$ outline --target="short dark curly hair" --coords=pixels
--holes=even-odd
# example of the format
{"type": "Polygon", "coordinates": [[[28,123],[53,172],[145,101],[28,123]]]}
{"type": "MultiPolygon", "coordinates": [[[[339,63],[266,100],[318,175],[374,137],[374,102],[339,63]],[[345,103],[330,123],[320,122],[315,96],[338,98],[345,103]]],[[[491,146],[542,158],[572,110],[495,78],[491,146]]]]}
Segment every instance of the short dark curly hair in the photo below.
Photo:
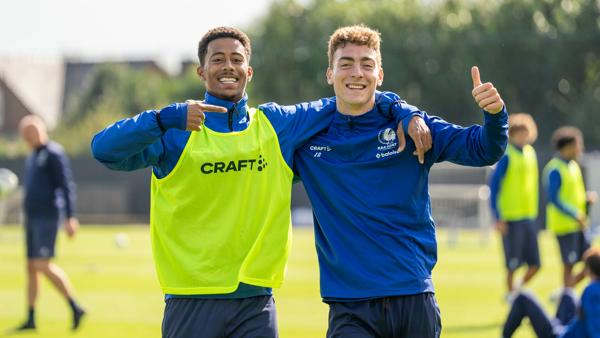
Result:
{"type": "Polygon", "coordinates": [[[583,137],[581,132],[578,128],[570,126],[559,127],[553,134],[552,137],[552,143],[556,150],[560,150],[565,147],[574,143],[583,146],[583,137]]]}
{"type": "Polygon", "coordinates": [[[584,253],[584,261],[586,266],[589,270],[596,278],[600,278],[600,248],[598,247],[593,247],[589,249],[584,253]]]}
{"type": "Polygon", "coordinates": [[[251,54],[251,43],[249,37],[245,33],[238,29],[232,27],[220,26],[209,30],[202,38],[199,42],[198,47],[198,58],[201,66],[203,66],[207,52],[207,48],[209,43],[214,40],[221,38],[232,38],[238,40],[244,47],[246,51],[246,55],[249,63],[251,54]]]}

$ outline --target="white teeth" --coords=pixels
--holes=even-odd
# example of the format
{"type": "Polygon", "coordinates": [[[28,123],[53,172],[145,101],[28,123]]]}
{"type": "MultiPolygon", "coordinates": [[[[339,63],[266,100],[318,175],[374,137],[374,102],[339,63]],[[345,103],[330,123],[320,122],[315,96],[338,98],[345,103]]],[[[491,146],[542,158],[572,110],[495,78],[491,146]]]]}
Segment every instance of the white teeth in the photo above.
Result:
{"type": "Polygon", "coordinates": [[[218,80],[222,83],[234,83],[238,81],[234,78],[227,78],[223,77],[225,78],[221,78],[218,80]]]}
{"type": "Polygon", "coordinates": [[[351,89],[363,89],[367,86],[362,85],[348,84],[347,87],[351,89]]]}

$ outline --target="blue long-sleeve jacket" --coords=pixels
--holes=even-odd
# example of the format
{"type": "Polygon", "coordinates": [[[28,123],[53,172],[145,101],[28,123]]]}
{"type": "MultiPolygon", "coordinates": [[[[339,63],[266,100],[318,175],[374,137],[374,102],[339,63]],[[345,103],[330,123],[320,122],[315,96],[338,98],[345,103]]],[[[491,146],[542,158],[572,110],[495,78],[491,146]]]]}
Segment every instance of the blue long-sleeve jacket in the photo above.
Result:
{"type": "MultiPolygon", "coordinates": [[[[174,103],[160,110],[148,110],[133,117],[121,120],[109,126],[95,135],[91,144],[93,156],[100,162],[109,168],[115,170],[130,171],[153,166],[154,174],[160,178],[165,177],[175,166],[190,135],[191,131],[185,131],[187,110],[187,103],[174,103]]],[[[269,103],[259,106],[271,123],[278,137],[281,149],[285,160],[291,168],[293,161],[293,153],[311,137],[328,126],[332,119],[335,108],[335,98],[327,98],[316,101],[287,106],[282,106],[275,103],[269,103]]],[[[249,123],[247,111],[247,95],[236,103],[220,99],[206,92],[204,103],[226,107],[230,113],[206,112],[205,126],[215,131],[222,132],[240,131],[246,129],[249,123]]],[[[395,104],[400,97],[390,92],[377,92],[377,99],[382,109],[397,123],[402,121],[406,132],[409,119],[404,117],[418,115],[418,112],[407,112],[395,104]]]]}
{"type": "MultiPolygon", "coordinates": [[[[151,166],[155,175],[160,178],[166,176],[175,166],[192,132],[185,131],[187,111],[187,104],[175,103],[159,111],[151,110],[143,112],[131,118],[123,119],[109,126],[94,136],[91,147],[93,156],[110,169],[130,171],[151,166]]],[[[282,106],[275,103],[269,103],[259,106],[272,125],[277,135],[283,157],[287,164],[292,168],[294,151],[306,142],[312,136],[329,126],[334,115],[336,101],[333,97],[316,101],[288,106],[282,106]]],[[[206,92],[205,103],[228,108],[228,113],[215,113],[207,112],[204,124],[207,128],[220,132],[240,131],[246,129],[250,121],[247,112],[247,96],[236,103],[220,99],[206,92]]],[[[396,94],[389,92],[377,92],[376,97],[380,107],[396,124],[403,120],[406,129],[408,119],[404,118],[420,113],[407,111],[395,103],[400,99],[396,94]]],[[[203,298],[240,298],[258,295],[270,294],[270,289],[260,288],[240,283],[240,288],[235,293],[227,295],[199,295],[203,298]]]]}
{"type": "Polygon", "coordinates": [[[572,321],[571,322],[566,330],[559,338],[600,338],[600,281],[594,281],[586,287],[582,295],[580,305],[580,313],[577,318],[572,321]]]}
{"type": "MultiPolygon", "coordinates": [[[[568,204],[568,202],[562,201],[559,196],[560,189],[561,185],[561,179],[560,172],[556,169],[555,169],[551,171],[550,170],[549,175],[548,184],[546,188],[547,190],[548,201],[556,206],[560,211],[573,218],[577,220],[578,214],[577,210],[568,204]]],[[[558,157],[567,164],[570,161],[558,157]]]]}
{"type": "Polygon", "coordinates": [[[500,219],[498,208],[498,198],[500,190],[500,186],[503,179],[508,169],[509,161],[509,157],[506,155],[504,155],[497,164],[495,169],[491,175],[489,184],[490,190],[490,206],[492,213],[496,220],[500,219]]]}
{"type": "MultiPolygon", "coordinates": [[[[434,146],[425,156],[425,164],[421,166],[412,154],[415,149],[413,141],[407,139],[407,148],[401,153],[396,152],[397,140],[393,132],[395,125],[375,109],[363,115],[352,117],[337,112],[330,127],[314,137],[295,153],[294,170],[301,177],[313,207],[316,243],[320,268],[321,294],[325,300],[352,300],[433,292],[431,272],[437,260],[435,230],[428,191],[428,173],[434,163],[446,161],[473,166],[492,165],[503,155],[507,142],[507,114],[505,110],[495,115],[484,113],[485,126],[461,127],[447,122],[437,117],[424,114],[424,119],[431,131],[434,146]]],[[[402,108],[407,111],[419,111],[416,107],[403,103],[402,108]]]]}
{"type": "Polygon", "coordinates": [[[60,144],[50,141],[46,144],[41,146],[30,154],[26,160],[24,187],[25,192],[24,201],[24,207],[26,216],[30,218],[39,217],[44,217],[57,218],[60,216],[72,217],[75,209],[75,187],[68,158],[60,144]]]}

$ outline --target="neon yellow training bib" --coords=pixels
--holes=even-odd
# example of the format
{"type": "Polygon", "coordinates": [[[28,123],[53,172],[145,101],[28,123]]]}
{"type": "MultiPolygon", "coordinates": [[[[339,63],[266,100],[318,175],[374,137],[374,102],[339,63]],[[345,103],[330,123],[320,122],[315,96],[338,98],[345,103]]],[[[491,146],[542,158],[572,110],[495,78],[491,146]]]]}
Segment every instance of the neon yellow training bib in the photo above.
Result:
{"type": "MultiPolygon", "coordinates": [[[[547,185],[549,181],[549,175],[552,170],[557,169],[561,178],[561,184],[559,194],[559,200],[564,203],[572,207],[581,215],[585,215],[586,199],[586,193],[583,179],[580,168],[576,161],[571,160],[568,164],[557,158],[553,158],[544,169],[544,178],[547,185]]],[[[562,235],[575,232],[580,229],[579,225],[576,220],[561,211],[552,203],[548,203],[546,208],[547,216],[547,227],[557,235],[562,235]]]]}
{"type": "Polygon", "coordinates": [[[500,219],[504,221],[516,221],[528,219],[532,220],[537,218],[538,214],[539,185],[538,182],[538,166],[536,153],[533,147],[529,145],[525,145],[521,152],[509,143],[506,153],[509,160],[506,174],[501,184],[500,192],[498,202],[500,219]]]}
{"type": "Polygon", "coordinates": [[[199,131],[192,133],[177,164],[170,174],[160,180],[152,174],[151,193],[151,239],[155,264],[160,285],[164,293],[178,295],[229,293],[235,291],[240,282],[261,287],[281,287],[291,244],[291,222],[290,205],[293,173],[283,158],[276,133],[263,112],[250,108],[249,115],[251,121],[247,129],[239,132],[219,133],[204,127],[199,131]]]}

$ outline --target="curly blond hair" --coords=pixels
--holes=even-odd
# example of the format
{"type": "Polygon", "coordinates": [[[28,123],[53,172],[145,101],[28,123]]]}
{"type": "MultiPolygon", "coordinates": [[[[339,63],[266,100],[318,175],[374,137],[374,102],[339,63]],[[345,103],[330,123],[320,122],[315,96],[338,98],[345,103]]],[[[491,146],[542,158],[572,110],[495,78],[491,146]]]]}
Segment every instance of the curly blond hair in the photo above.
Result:
{"type": "Polygon", "coordinates": [[[538,134],[537,126],[533,118],[530,114],[524,113],[516,113],[509,116],[509,137],[517,131],[522,130],[526,130],[528,133],[528,138],[527,143],[532,144],[536,141],[538,134]]]}
{"type": "Polygon", "coordinates": [[[339,28],[330,36],[328,44],[328,54],[329,66],[332,66],[335,51],[339,48],[343,48],[347,44],[352,44],[368,46],[377,52],[377,61],[380,66],[382,65],[382,61],[380,49],[381,40],[379,31],[374,30],[363,24],[358,24],[360,25],[347,26],[339,28]]]}

